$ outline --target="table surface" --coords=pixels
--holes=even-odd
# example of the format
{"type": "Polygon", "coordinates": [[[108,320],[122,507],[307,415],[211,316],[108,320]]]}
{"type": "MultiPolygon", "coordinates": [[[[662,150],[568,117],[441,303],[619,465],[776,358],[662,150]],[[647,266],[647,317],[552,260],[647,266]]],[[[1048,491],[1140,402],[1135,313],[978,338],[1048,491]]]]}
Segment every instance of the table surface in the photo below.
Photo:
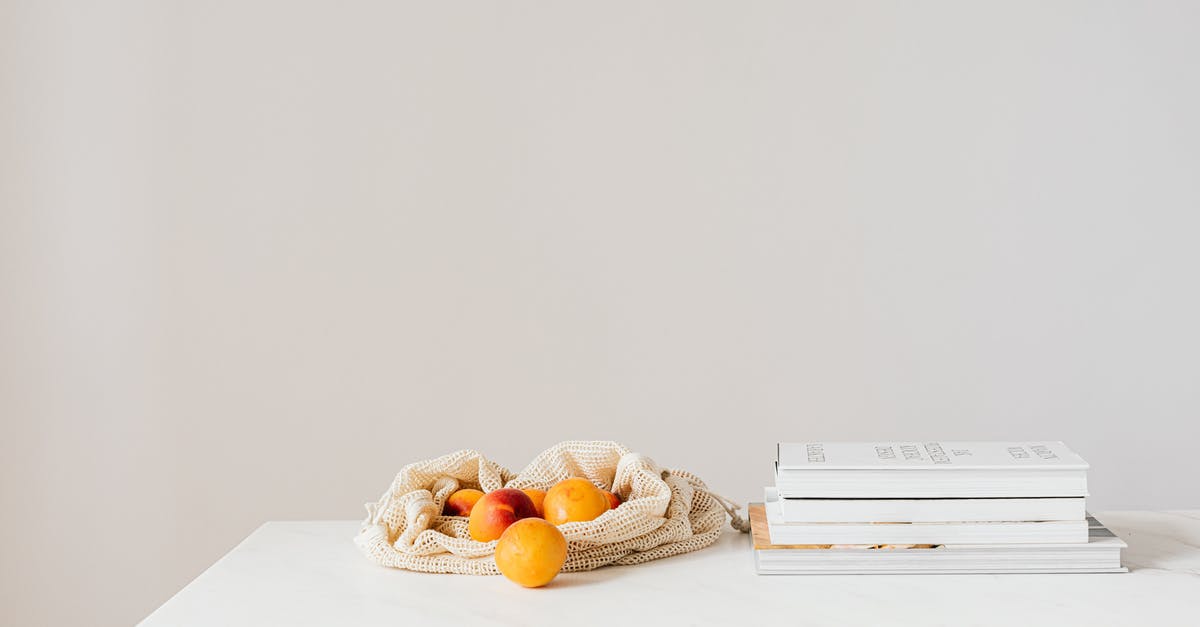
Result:
{"type": "Polygon", "coordinates": [[[1129,574],[1013,575],[905,575],[757,576],[749,536],[728,531],[716,544],[702,551],[636,566],[621,566],[561,575],[543,589],[524,589],[499,576],[430,575],[384,568],[369,562],[353,543],[359,521],[267,522],[142,622],[142,627],[376,625],[611,625],[624,621],[672,625],[796,624],[978,625],[1051,624],[1060,625],[1200,625],[1200,510],[1164,512],[1122,511],[1096,513],[1097,517],[1130,545],[1122,557],[1129,574]]]}

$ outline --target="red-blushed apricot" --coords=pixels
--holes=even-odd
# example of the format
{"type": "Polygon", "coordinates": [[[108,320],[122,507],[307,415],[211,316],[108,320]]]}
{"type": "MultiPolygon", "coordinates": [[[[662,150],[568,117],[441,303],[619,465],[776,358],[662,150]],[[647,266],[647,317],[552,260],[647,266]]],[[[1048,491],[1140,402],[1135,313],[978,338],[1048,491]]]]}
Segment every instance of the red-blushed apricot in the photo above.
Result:
{"type": "Polygon", "coordinates": [[[615,509],[622,503],[621,498],[611,491],[607,490],[602,490],[602,491],[608,500],[610,509],[615,509]]]}
{"type": "Polygon", "coordinates": [[[520,490],[509,488],[503,488],[488,493],[477,501],[471,511],[468,528],[471,537],[478,541],[486,542],[498,539],[507,527],[519,520],[537,516],[537,510],[529,496],[520,490]]]}
{"type": "Polygon", "coordinates": [[[484,495],[482,491],[469,488],[461,489],[451,494],[445,503],[443,510],[443,515],[452,516],[469,516],[474,506],[484,495]]]}

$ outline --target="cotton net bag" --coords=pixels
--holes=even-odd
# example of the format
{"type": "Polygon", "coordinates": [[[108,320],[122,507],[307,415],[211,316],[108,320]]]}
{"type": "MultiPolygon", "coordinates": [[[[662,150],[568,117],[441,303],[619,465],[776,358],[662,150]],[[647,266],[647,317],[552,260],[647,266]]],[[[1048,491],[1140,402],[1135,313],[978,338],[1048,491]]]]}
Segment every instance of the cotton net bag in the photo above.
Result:
{"type": "Polygon", "coordinates": [[[566,523],[558,526],[568,542],[568,554],[562,572],[585,571],[612,564],[636,564],[706,548],[718,539],[728,515],[735,530],[749,531],[749,524],[737,514],[738,506],[710,491],[702,480],[687,471],[662,468],[652,460],[611,441],[565,441],[545,450],[517,475],[471,449],[404,466],[379,501],[366,505],[368,513],[355,542],[368,558],[381,565],[429,573],[499,574],[493,555],[497,541],[481,542],[470,539],[466,517],[441,516],[445,500],[459,488],[477,488],[486,493],[503,487],[547,490],[560,480],[580,476],[619,495],[625,502],[591,521],[566,523]]]}

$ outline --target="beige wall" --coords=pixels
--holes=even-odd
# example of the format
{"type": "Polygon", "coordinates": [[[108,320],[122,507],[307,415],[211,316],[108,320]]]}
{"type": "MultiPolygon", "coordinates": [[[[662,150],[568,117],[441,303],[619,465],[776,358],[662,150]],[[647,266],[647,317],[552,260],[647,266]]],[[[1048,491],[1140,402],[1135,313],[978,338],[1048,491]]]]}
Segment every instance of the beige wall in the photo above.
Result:
{"type": "Polygon", "coordinates": [[[747,500],[767,481],[774,441],[804,438],[1050,438],[1067,440],[1093,463],[1094,505],[1108,509],[1200,506],[1192,476],[1198,428],[1200,84],[1197,2],[266,2],[0,2],[0,543],[0,624],[133,624],[265,519],[356,518],[404,462],[474,446],[515,468],[561,438],[610,438],[702,475],[720,492],[747,500]]]}

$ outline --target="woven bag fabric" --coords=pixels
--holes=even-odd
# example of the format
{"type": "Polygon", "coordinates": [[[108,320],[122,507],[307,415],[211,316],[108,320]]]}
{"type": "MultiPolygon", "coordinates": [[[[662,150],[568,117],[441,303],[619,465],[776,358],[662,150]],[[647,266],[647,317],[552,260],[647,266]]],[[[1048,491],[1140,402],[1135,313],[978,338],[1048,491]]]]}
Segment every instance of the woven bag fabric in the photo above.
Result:
{"type": "Polygon", "coordinates": [[[728,515],[734,527],[745,532],[749,526],[736,514],[736,506],[709,491],[703,480],[684,470],[663,469],[651,459],[612,441],[565,441],[545,450],[517,475],[470,449],[404,466],[379,501],[367,505],[368,515],[354,541],[370,560],[385,566],[432,573],[499,574],[493,558],[496,542],[478,542],[469,537],[466,518],[440,515],[446,499],[458,489],[471,487],[487,492],[504,487],[547,490],[563,478],[582,477],[621,496],[624,503],[591,521],[565,523],[558,527],[568,541],[568,554],[563,572],[584,571],[611,564],[634,564],[702,549],[716,541],[728,515]]]}

